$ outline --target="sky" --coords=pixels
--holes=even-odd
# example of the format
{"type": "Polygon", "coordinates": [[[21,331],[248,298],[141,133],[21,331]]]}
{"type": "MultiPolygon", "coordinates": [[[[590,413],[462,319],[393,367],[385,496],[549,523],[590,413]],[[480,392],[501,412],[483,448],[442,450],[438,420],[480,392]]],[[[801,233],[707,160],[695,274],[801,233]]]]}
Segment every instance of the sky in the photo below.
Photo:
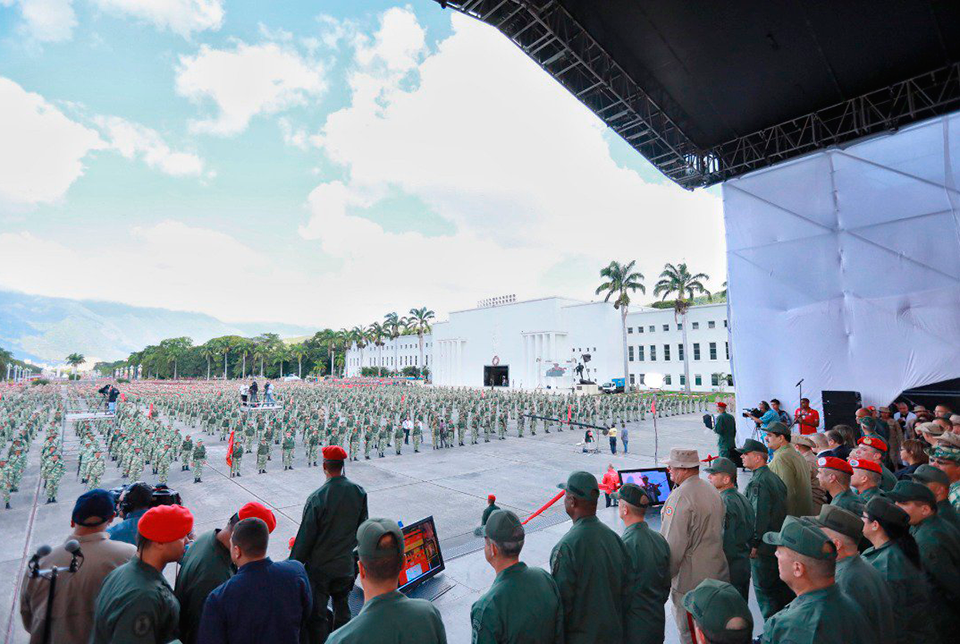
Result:
{"type": "Polygon", "coordinates": [[[688,192],[668,181],[499,32],[433,2],[197,0],[0,0],[0,288],[48,296],[104,300],[203,312],[231,322],[273,320],[313,326],[348,327],[380,320],[386,312],[428,306],[441,318],[487,297],[514,294],[521,300],[555,295],[590,300],[599,281],[599,270],[611,261],[636,261],[647,286],[647,302],[665,262],[687,262],[692,271],[710,274],[709,288],[720,289],[726,272],[720,192],[713,189],[688,192]]]}

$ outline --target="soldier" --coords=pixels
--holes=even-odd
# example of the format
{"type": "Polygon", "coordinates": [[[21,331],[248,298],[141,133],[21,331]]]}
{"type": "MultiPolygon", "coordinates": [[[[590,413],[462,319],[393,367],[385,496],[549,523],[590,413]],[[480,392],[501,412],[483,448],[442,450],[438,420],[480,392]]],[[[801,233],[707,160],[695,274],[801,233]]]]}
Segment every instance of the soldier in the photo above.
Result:
{"type": "Polygon", "coordinates": [[[417,453],[419,452],[419,447],[422,441],[422,421],[419,421],[414,424],[413,431],[413,436],[414,452],[417,453]]]}
{"type": "Polygon", "coordinates": [[[130,459],[129,469],[130,475],[133,480],[140,480],[144,467],[144,456],[140,447],[135,447],[133,453],[130,459]]]}
{"type": "Polygon", "coordinates": [[[165,484],[168,479],[169,468],[173,458],[173,452],[171,444],[165,444],[156,458],[156,463],[159,482],[165,484]]]}
{"type": "Polygon", "coordinates": [[[727,406],[725,402],[717,402],[717,414],[714,420],[714,424],[713,431],[718,435],[718,448],[720,457],[731,458],[735,449],[736,431],[736,422],[732,415],[726,412],[727,406]]]}
{"type": "Polygon", "coordinates": [[[706,643],[721,642],[725,644],[748,644],[752,641],[753,619],[748,604],[731,584],[707,578],[684,596],[683,605],[692,617],[697,636],[697,641],[706,643]]]}
{"type": "Polygon", "coordinates": [[[853,458],[851,457],[848,461],[853,472],[851,479],[851,487],[855,489],[858,494],[861,504],[865,506],[874,496],[881,494],[879,486],[881,480],[882,472],[880,464],[870,460],[853,458]]]}
{"type": "Polygon", "coordinates": [[[6,510],[12,509],[10,503],[13,475],[13,467],[5,460],[0,460],[0,493],[2,493],[6,510]]]}
{"type": "Polygon", "coordinates": [[[359,428],[352,428],[350,432],[349,441],[349,456],[350,460],[355,461],[359,460],[357,456],[359,447],[359,428]]]}
{"type": "MultiPolygon", "coordinates": [[[[347,600],[354,583],[353,549],[357,546],[357,529],[368,518],[367,495],[363,488],[344,477],[344,461],[348,456],[340,446],[323,447],[323,468],[326,479],[325,484],[309,496],[304,507],[302,521],[289,557],[305,564],[314,600],[313,609],[307,623],[307,640],[312,644],[323,644],[331,631],[338,629],[350,620],[350,610],[347,600]],[[333,603],[333,622],[329,621],[327,605],[331,598],[333,603]]],[[[361,562],[367,552],[360,550],[361,562]]]]}
{"type": "Polygon", "coordinates": [[[596,517],[599,488],[595,477],[587,471],[572,472],[566,482],[557,486],[565,491],[564,504],[566,512],[573,521],[573,525],[554,547],[550,559],[551,571],[559,589],[563,606],[564,640],[567,644],[591,644],[604,640],[619,642],[623,636],[623,620],[627,603],[626,593],[631,581],[629,556],[621,538],[596,517]]]}
{"type": "Polygon", "coordinates": [[[850,490],[850,486],[853,470],[847,461],[836,457],[829,456],[818,458],[818,480],[822,488],[832,496],[831,505],[835,505],[846,509],[855,515],[862,514],[863,504],[856,493],[850,490]]]}
{"type": "Polygon", "coordinates": [[[664,461],[675,485],[661,511],[662,523],[661,532],[669,544],[671,557],[670,572],[672,580],[670,597],[681,642],[692,642],[685,610],[682,605],[683,596],[706,578],[729,580],[729,571],[723,552],[723,526],[724,506],[719,494],[710,484],[699,477],[700,460],[696,450],[671,449],[670,457],[664,461]]]}
{"type": "Polygon", "coordinates": [[[102,452],[97,451],[93,453],[93,458],[89,463],[87,471],[87,484],[88,490],[99,488],[100,482],[105,471],[105,464],[102,452]]]}
{"type": "Polygon", "coordinates": [[[863,520],[840,507],[828,505],[822,508],[820,514],[812,520],[832,541],[837,551],[835,582],[844,593],[862,608],[870,626],[874,631],[874,641],[883,644],[894,644],[897,640],[897,630],[900,625],[895,622],[891,596],[886,582],[880,573],[861,558],[858,548],[863,536],[863,520]]]}
{"type": "Polygon", "coordinates": [[[800,644],[867,644],[875,641],[871,636],[873,632],[859,606],[842,592],[835,582],[836,550],[832,542],[813,522],[787,516],[779,532],[767,532],[763,537],[763,543],[775,547],[783,580],[798,597],[780,611],[765,620],[762,644],[777,644],[785,642],[800,644]]]}
{"type": "Polygon", "coordinates": [[[317,461],[319,450],[319,433],[315,430],[311,430],[307,442],[307,459],[308,467],[317,466],[317,461]]]}
{"type": "Polygon", "coordinates": [[[63,464],[58,454],[52,454],[46,473],[43,477],[46,482],[47,503],[57,503],[56,497],[59,489],[59,485],[64,472],[63,464]]]}
{"type": "Polygon", "coordinates": [[[270,447],[266,437],[262,437],[256,453],[257,470],[258,474],[262,474],[266,473],[266,469],[267,459],[270,451],[270,447]]]}
{"type": "Polygon", "coordinates": [[[518,438],[523,438],[525,421],[525,417],[522,413],[517,416],[517,424],[518,438]]]}
{"type": "Polygon", "coordinates": [[[729,458],[721,457],[716,459],[705,469],[709,480],[719,492],[725,508],[723,542],[723,548],[730,573],[730,582],[746,601],[749,597],[750,575],[750,559],[751,543],[756,527],[756,518],[750,502],[737,488],[737,467],[729,458]]]}
{"type": "Polygon", "coordinates": [[[387,431],[385,427],[381,425],[377,431],[377,437],[376,446],[379,458],[384,458],[385,456],[384,452],[386,439],[386,435],[387,431]]]}
{"type": "Polygon", "coordinates": [[[885,492],[891,490],[895,485],[897,480],[895,475],[886,468],[882,463],[887,453],[887,446],[885,441],[875,436],[864,436],[858,440],[858,446],[850,455],[860,460],[871,460],[877,463],[881,468],[881,472],[880,489],[885,492]]]}
{"type": "Polygon", "coordinates": [[[93,632],[90,640],[91,644],[108,644],[114,642],[168,642],[176,638],[179,625],[179,604],[162,573],[167,564],[178,561],[183,557],[188,536],[193,526],[193,518],[188,509],[175,505],[163,505],[151,509],[142,516],[138,524],[139,535],[137,553],[130,561],[111,572],[104,581],[96,600],[93,632]]]}
{"type": "Polygon", "coordinates": [[[813,511],[810,471],[806,461],[791,445],[792,435],[790,429],[779,422],[773,422],[766,429],[766,443],[774,453],[769,465],[770,470],[782,479],[787,489],[787,514],[794,516],[810,516],[813,511]]]}
{"type": "Polygon", "coordinates": [[[289,431],[286,432],[281,446],[282,452],[282,461],[284,470],[293,470],[293,461],[295,444],[295,440],[289,431]]]}
{"type": "Polygon", "coordinates": [[[954,432],[950,434],[944,434],[944,438],[930,453],[930,464],[944,471],[947,475],[950,482],[948,499],[954,509],[960,512],[960,433],[958,433],[958,425],[954,425],[954,432]]]}
{"type": "Polygon", "coordinates": [[[370,460],[370,452],[373,446],[375,439],[375,435],[371,427],[368,422],[364,431],[364,452],[365,460],[370,460]]]}
{"type": "Polygon", "coordinates": [[[235,442],[233,450],[231,454],[232,461],[230,467],[230,477],[241,477],[241,461],[244,454],[244,448],[242,442],[235,442]]]}
{"type": "Polygon", "coordinates": [[[925,464],[919,466],[912,475],[912,480],[926,485],[934,494],[937,502],[937,515],[943,520],[960,531],[960,516],[950,503],[948,499],[949,487],[949,479],[945,472],[931,465],[925,464]]]}
{"type": "Polygon", "coordinates": [[[750,566],[755,594],[762,614],[766,620],[779,611],[794,598],[790,589],[780,578],[774,548],[763,541],[763,534],[779,531],[787,515],[786,504],[787,488],[782,480],[767,467],[767,446],[753,439],[747,439],[740,450],[744,466],[754,473],[747,486],[745,495],[750,502],[755,518],[755,527],[751,540],[750,566]]]}
{"type": "Polygon", "coordinates": [[[632,584],[626,591],[626,602],[624,624],[625,642],[640,644],[661,644],[664,640],[665,619],[664,606],[669,597],[671,583],[670,570],[670,548],[662,535],[650,529],[645,520],[645,513],[651,502],[647,493],[636,484],[627,483],[613,494],[619,501],[618,515],[626,526],[622,538],[630,560],[632,575],[632,584]]]}
{"type": "Polygon", "coordinates": [[[504,510],[497,510],[491,514],[484,526],[484,557],[497,574],[491,588],[473,604],[471,610],[472,642],[479,644],[526,641],[535,642],[560,642],[563,637],[563,615],[559,591],[553,577],[538,567],[529,567],[519,560],[525,537],[524,529],[515,513],[504,510]],[[515,607],[523,605],[524,610],[518,611],[515,607]]]}
{"type": "Polygon", "coordinates": [[[197,439],[193,452],[194,478],[194,483],[198,483],[202,482],[202,477],[203,467],[206,461],[206,450],[201,439],[197,439]]]}
{"type": "Polygon", "coordinates": [[[186,471],[190,469],[190,459],[193,449],[192,437],[188,435],[181,444],[180,449],[180,457],[182,465],[181,471],[186,471]]]}
{"type": "Polygon", "coordinates": [[[403,430],[402,425],[398,424],[394,424],[394,435],[395,449],[396,455],[400,456],[404,438],[404,434],[403,430]]]}

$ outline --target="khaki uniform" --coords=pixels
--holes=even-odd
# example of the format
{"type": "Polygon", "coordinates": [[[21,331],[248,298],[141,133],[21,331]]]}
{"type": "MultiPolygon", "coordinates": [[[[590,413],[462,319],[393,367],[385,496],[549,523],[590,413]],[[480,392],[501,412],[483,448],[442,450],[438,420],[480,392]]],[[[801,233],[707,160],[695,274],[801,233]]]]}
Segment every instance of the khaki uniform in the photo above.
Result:
{"type": "MultiPolygon", "coordinates": [[[[94,603],[105,578],[115,569],[129,561],[137,552],[133,545],[110,539],[106,531],[82,536],[70,536],[80,543],[84,563],[77,572],[58,575],[50,640],[59,644],[88,644],[93,627],[94,603]]],[[[38,578],[31,578],[29,571],[22,582],[20,598],[20,613],[25,628],[30,634],[30,644],[38,644],[42,642],[49,587],[49,581],[38,578]]],[[[72,557],[62,546],[58,546],[51,554],[40,560],[40,568],[70,565],[72,557]]]]}
{"type": "Polygon", "coordinates": [[[682,642],[691,642],[686,612],[682,604],[684,594],[693,589],[702,581],[708,578],[729,581],[729,569],[723,551],[723,529],[724,505],[719,494],[711,484],[696,475],[685,480],[671,492],[661,511],[662,526],[661,531],[670,548],[670,572],[672,579],[670,597],[674,607],[674,615],[682,642]]]}
{"type": "Polygon", "coordinates": [[[563,638],[563,615],[559,591],[553,578],[542,569],[528,567],[524,562],[519,562],[499,572],[490,588],[471,608],[472,644],[498,644],[512,642],[560,642],[563,638]]]}
{"type": "Polygon", "coordinates": [[[788,443],[775,450],[773,457],[768,466],[785,483],[787,490],[787,514],[791,516],[809,516],[813,514],[810,467],[804,457],[788,443]]]}

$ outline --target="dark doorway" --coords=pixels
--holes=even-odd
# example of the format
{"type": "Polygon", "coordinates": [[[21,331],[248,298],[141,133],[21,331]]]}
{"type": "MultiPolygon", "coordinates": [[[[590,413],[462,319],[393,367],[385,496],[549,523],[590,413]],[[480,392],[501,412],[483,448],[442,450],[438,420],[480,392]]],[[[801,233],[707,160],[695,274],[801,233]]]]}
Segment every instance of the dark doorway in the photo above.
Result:
{"type": "Polygon", "coordinates": [[[484,386],[493,387],[505,387],[509,386],[509,366],[484,366],[484,386]]]}

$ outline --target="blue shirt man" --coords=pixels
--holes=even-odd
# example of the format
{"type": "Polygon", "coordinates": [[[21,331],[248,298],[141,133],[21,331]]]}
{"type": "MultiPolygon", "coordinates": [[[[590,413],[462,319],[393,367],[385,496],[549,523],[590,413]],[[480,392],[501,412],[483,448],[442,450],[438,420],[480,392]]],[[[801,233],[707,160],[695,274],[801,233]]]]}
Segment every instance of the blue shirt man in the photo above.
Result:
{"type": "Polygon", "coordinates": [[[768,409],[760,418],[761,424],[761,429],[766,430],[769,425],[774,422],[779,422],[780,418],[778,413],[772,409],[768,409]]]}
{"type": "Polygon", "coordinates": [[[114,526],[109,527],[107,531],[111,540],[123,542],[136,545],[136,539],[139,519],[144,515],[148,508],[141,508],[127,515],[127,518],[114,526]]]}
{"type": "Polygon", "coordinates": [[[215,589],[207,598],[202,615],[197,641],[206,644],[260,644],[266,642],[273,644],[299,644],[301,630],[312,607],[312,593],[304,565],[296,560],[273,561],[266,556],[269,534],[267,524],[260,518],[251,517],[240,521],[235,525],[231,537],[231,558],[239,569],[232,578],[215,589]]]}

